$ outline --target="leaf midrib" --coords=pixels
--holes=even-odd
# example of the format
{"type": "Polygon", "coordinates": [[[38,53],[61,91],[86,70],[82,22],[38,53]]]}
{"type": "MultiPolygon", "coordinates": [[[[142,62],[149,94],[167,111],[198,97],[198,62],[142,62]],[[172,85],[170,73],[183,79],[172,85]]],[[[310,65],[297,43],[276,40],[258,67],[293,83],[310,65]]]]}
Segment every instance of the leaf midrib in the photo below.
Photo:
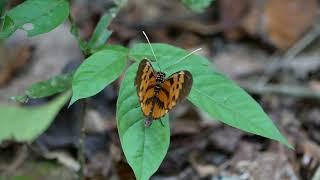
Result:
{"type": "MultiPolygon", "coordinates": [[[[143,173],[143,169],[144,155],[143,155],[145,151],[145,144],[146,136],[146,132],[145,128],[143,128],[144,134],[143,143],[142,150],[140,158],[142,158],[141,163],[141,168],[140,175],[139,179],[141,179],[143,173]]],[[[123,133],[122,137],[126,137],[125,136],[129,130],[130,129],[136,125],[138,123],[140,123],[140,120],[137,121],[132,124],[126,129],[124,135],[123,133]]],[[[121,141],[123,142],[122,138],[121,141]]]]}

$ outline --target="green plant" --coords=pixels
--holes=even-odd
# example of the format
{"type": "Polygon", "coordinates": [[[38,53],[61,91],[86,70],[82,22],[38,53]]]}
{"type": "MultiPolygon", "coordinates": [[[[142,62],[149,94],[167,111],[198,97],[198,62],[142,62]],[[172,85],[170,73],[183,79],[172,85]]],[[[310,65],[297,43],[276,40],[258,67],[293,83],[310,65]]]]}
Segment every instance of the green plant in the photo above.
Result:
{"type": "MultiPolygon", "coordinates": [[[[76,38],[83,53],[87,58],[74,73],[61,75],[30,86],[26,91],[25,95],[13,97],[12,99],[24,101],[29,98],[39,98],[65,92],[53,101],[40,107],[29,108],[6,106],[0,106],[0,112],[2,116],[0,123],[0,142],[11,138],[17,141],[31,142],[39,135],[46,130],[58,112],[65,104],[71,95],[68,91],[72,88],[72,95],[69,106],[79,100],[95,95],[120,76],[125,69],[129,59],[134,62],[127,70],[121,84],[117,105],[117,125],[123,150],[128,162],[134,171],[137,179],[148,179],[158,168],[167,152],[170,141],[169,121],[168,114],[162,119],[163,127],[158,120],[149,128],[145,128],[144,123],[145,118],[141,112],[133,83],[139,61],[144,58],[154,59],[148,44],[136,44],[129,49],[119,45],[109,45],[104,44],[112,32],[106,29],[114,16],[124,2],[116,0],[116,6],[102,16],[90,40],[86,42],[79,37],[77,28],[69,14],[69,2],[65,0],[52,0],[48,1],[38,0],[28,0],[7,12],[1,19],[2,23],[0,37],[5,38],[10,36],[15,30],[20,29],[27,31],[28,36],[33,36],[50,31],[66,20],[68,16],[72,25],[71,32],[76,38]],[[25,29],[25,24],[32,24],[32,29],[25,29]]],[[[188,70],[193,74],[194,82],[188,100],[211,116],[229,125],[245,131],[278,141],[287,146],[292,147],[257,103],[243,90],[233,82],[217,71],[214,67],[206,58],[196,55],[192,55],[185,59],[178,60],[189,53],[185,50],[166,44],[151,44],[158,59],[157,63],[167,75],[180,70],[188,70]]],[[[201,9],[209,5],[212,0],[202,1],[183,1],[192,7],[201,9]]]]}
{"type": "Polygon", "coordinates": [[[214,0],[182,0],[182,1],[185,5],[186,6],[190,9],[196,12],[201,12],[211,4],[214,0]]]}

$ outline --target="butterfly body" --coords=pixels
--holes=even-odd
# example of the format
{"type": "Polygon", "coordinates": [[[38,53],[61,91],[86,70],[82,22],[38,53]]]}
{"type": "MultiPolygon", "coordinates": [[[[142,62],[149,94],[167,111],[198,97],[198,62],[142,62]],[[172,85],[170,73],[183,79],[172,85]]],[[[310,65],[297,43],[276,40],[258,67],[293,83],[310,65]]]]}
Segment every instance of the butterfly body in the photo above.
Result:
{"type": "Polygon", "coordinates": [[[153,120],[157,120],[167,114],[176,104],[184,99],[189,93],[191,89],[192,85],[192,76],[190,72],[186,71],[180,71],[173,74],[167,78],[165,78],[165,73],[161,72],[156,72],[153,68],[151,64],[147,59],[143,59],[140,63],[135,80],[135,84],[139,100],[143,114],[146,116],[145,126],[147,127],[151,126],[153,120]]]}
{"type": "Polygon", "coordinates": [[[155,93],[157,96],[160,91],[162,87],[163,81],[164,83],[165,73],[161,72],[157,72],[156,75],[156,86],[155,84],[154,89],[155,93]]]}

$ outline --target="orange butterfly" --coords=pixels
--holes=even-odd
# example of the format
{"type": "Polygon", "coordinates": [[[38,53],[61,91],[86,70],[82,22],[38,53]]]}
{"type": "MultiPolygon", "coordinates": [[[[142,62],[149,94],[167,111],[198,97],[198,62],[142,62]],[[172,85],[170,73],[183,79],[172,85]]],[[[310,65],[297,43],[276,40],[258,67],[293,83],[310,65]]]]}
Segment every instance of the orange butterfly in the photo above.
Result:
{"type": "Polygon", "coordinates": [[[143,114],[147,117],[145,124],[146,127],[150,127],[153,120],[157,120],[165,115],[178,103],[185,99],[188,95],[191,89],[193,81],[191,73],[187,71],[180,71],[173,74],[165,79],[165,73],[161,72],[156,72],[153,68],[151,64],[147,59],[143,59],[140,63],[135,80],[134,84],[135,84],[139,100],[143,114]]]}

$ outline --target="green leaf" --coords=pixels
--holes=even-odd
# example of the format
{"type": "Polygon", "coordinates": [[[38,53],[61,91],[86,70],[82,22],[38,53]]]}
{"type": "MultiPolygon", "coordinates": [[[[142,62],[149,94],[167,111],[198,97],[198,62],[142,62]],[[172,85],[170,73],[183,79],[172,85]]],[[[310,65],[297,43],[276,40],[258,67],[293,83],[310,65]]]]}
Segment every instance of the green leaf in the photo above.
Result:
{"type": "Polygon", "coordinates": [[[66,91],[71,87],[73,73],[68,73],[70,74],[66,74],[58,75],[49,79],[45,81],[41,81],[32,85],[28,87],[25,93],[27,94],[20,96],[16,96],[10,97],[11,100],[23,103],[27,102],[29,98],[33,98],[33,99],[46,97],[59,93],[66,91]]]}
{"type": "Polygon", "coordinates": [[[5,10],[6,5],[8,0],[0,0],[0,18],[5,10]]]}
{"type": "Polygon", "coordinates": [[[20,142],[24,141],[31,142],[46,130],[53,120],[59,111],[67,101],[70,97],[70,93],[65,93],[54,100],[48,104],[37,107],[26,107],[8,106],[0,105],[0,112],[1,116],[0,125],[0,143],[5,140],[13,139],[20,142]]]}
{"type": "Polygon", "coordinates": [[[98,23],[92,36],[88,44],[88,47],[90,50],[95,49],[105,44],[107,40],[110,36],[112,33],[112,31],[107,30],[107,28],[112,20],[114,16],[113,15],[108,13],[101,17],[101,18],[98,23]]]}
{"type": "MultiPolygon", "coordinates": [[[[12,19],[8,16],[5,16],[3,21],[2,24],[2,30],[5,26],[7,29],[12,29],[13,32],[14,30],[13,31],[14,27],[14,23],[12,19]]],[[[2,31],[4,32],[0,32],[0,41],[1,39],[1,38],[10,36],[11,35],[11,31],[2,31]]]]}
{"type": "Polygon", "coordinates": [[[18,29],[22,29],[26,31],[29,36],[33,36],[51,31],[53,29],[65,21],[69,14],[69,4],[67,0],[28,0],[23,3],[12,9],[6,13],[5,22],[3,28],[1,33],[0,31],[0,38],[5,38],[9,36],[13,33],[18,29]],[[6,22],[6,21],[10,20],[10,23],[6,22]]]}
{"type": "Polygon", "coordinates": [[[20,96],[13,96],[9,98],[11,100],[17,102],[24,103],[28,102],[29,99],[27,95],[22,95],[20,96]]]}
{"type": "Polygon", "coordinates": [[[145,118],[139,105],[134,83],[134,79],[137,71],[138,63],[135,63],[128,69],[124,78],[121,84],[117,104],[117,125],[121,143],[124,153],[129,164],[132,168],[137,180],[147,180],[158,169],[168,150],[170,139],[170,131],[168,119],[168,115],[161,119],[164,125],[163,127],[159,120],[153,123],[150,128],[145,128],[144,123],[145,118]]]}
{"type": "Polygon", "coordinates": [[[66,91],[67,90],[72,87],[71,86],[72,78],[73,74],[72,73],[68,74],[64,74],[53,77],[45,81],[42,81],[34,84],[27,88],[26,93],[27,96],[31,98],[41,98],[49,96],[66,91]]]}
{"type": "MultiPolygon", "coordinates": [[[[205,111],[214,118],[229,125],[254,134],[276,140],[290,147],[292,147],[285,138],[279,131],[257,102],[242,89],[233,82],[212,68],[207,59],[196,55],[192,55],[183,60],[177,60],[179,59],[187,54],[187,52],[181,49],[169,45],[161,44],[153,44],[154,51],[159,61],[158,62],[164,72],[168,75],[180,70],[189,70],[193,76],[193,86],[188,98],[196,106],[205,111]]],[[[152,54],[148,45],[149,44],[137,44],[130,51],[129,56],[137,61],[141,60],[144,57],[152,57],[152,54]]],[[[158,67],[155,64],[154,67],[158,67]]]]}
{"type": "Polygon", "coordinates": [[[210,5],[213,1],[214,0],[182,0],[183,4],[192,10],[196,12],[201,12],[210,5]]]}
{"type": "Polygon", "coordinates": [[[113,0],[113,1],[118,7],[118,9],[122,8],[127,2],[129,0],[113,0]]]}
{"type": "Polygon", "coordinates": [[[118,78],[121,74],[126,64],[126,58],[127,54],[126,52],[110,49],[105,49],[94,54],[85,60],[80,66],[75,73],[73,78],[72,85],[73,94],[71,99],[70,104],[71,105],[76,101],[80,99],[92,96],[96,94],[102,90],[109,84],[118,78]]]}
{"type": "Polygon", "coordinates": [[[129,50],[125,47],[120,45],[106,44],[105,45],[98,47],[100,48],[93,49],[92,53],[94,53],[104,50],[108,50],[117,51],[119,52],[127,55],[129,50]]]}

